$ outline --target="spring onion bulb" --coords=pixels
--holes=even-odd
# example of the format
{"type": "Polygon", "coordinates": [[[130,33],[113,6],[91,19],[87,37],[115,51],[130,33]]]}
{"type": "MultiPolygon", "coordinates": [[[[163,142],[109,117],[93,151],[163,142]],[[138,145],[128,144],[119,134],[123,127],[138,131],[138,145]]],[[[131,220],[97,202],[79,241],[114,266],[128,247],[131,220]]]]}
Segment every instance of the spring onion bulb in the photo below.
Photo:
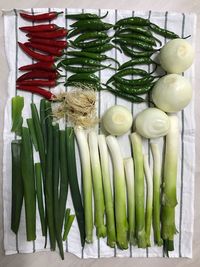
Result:
{"type": "Polygon", "coordinates": [[[160,109],[166,112],[171,113],[177,112],[181,110],[186,107],[189,103],[192,97],[192,88],[190,82],[184,77],[177,74],[170,74],[164,76],[158,80],[152,90],[152,99],[155,105],[160,109]]]}
{"type": "Polygon", "coordinates": [[[126,181],[127,194],[128,210],[128,217],[129,231],[129,235],[128,233],[130,244],[134,245],[135,243],[135,194],[134,189],[135,191],[134,180],[134,170],[133,159],[130,157],[124,159],[124,165],[126,181]]]}
{"type": "Polygon", "coordinates": [[[153,197],[153,180],[150,168],[148,161],[148,155],[145,154],[143,157],[144,163],[144,169],[146,181],[147,194],[146,201],[146,214],[145,218],[146,224],[145,222],[146,240],[147,244],[146,244],[148,247],[151,246],[150,237],[151,233],[152,215],[153,197]]]}
{"type": "Polygon", "coordinates": [[[151,143],[151,148],[153,159],[153,222],[154,238],[154,242],[159,246],[161,246],[163,243],[161,238],[160,215],[160,210],[161,188],[161,156],[158,145],[157,143],[151,143]]]}
{"type": "Polygon", "coordinates": [[[115,136],[119,136],[125,134],[131,127],[133,119],[132,116],[131,112],[125,107],[120,105],[115,105],[111,107],[105,112],[105,113],[102,119],[103,125],[106,131],[110,134],[115,136]]]}
{"type": "Polygon", "coordinates": [[[89,145],[90,157],[92,173],[93,188],[94,196],[94,213],[95,218],[94,222],[97,230],[97,236],[98,238],[107,236],[106,235],[106,228],[104,224],[104,216],[105,208],[103,191],[102,178],[98,148],[98,144],[97,135],[95,131],[91,131],[88,135],[88,141],[89,145]]]}
{"type": "Polygon", "coordinates": [[[189,68],[191,66],[194,59],[194,50],[190,43],[183,39],[178,38],[178,39],[171,40],[161,48],[159,56],[161,67],[169,73],[175,73],[179,74],[183,72],[189,68]]]}
{"type": "Polygon", "coordinates": [[[106,219],[107,231],[107,243],[110,247],[114,248],[116,243],[116,236],[115,225],[114,212],[113,199],[111,185],[109,169],[108,149],[107,148],[106,142],[105,135],[98,135],[98,143],[100,156],[103,185],[104,196],[105,202],[106,219]]]}
{"type": "Polygon", "coordinates": [[[88,243],[92,243],[93,241],[93,218],[92,197],[92,178],[91,171],[90,156],[88,144],[85,131],[81,128],[76,127],[78,128],[75,129],[75,133],[78,144],[80,154],[82,171],[83,183],[83,198],[85,217],[85,226],[86,242],[88,243]]]}
{"type": "Polygon", "coordinates": [[[114,194],[115,210],[116,228],[117,240],[117,244],[120,249],[127,249],[128,247],[128,242],[127,238],[128,226],[126,214],[126,190],[125,177],[124,170],[123,161],[119,145],[116,138],[112,136],[107,136],[106,140],[110,153],[112,159],[114,176],[114,194]]]}
{"type": "Polygon", "coordinates": [[[144,198],[144,176],[143,161],[142,144],[142,140],[140,136],[136,133],[132,133],[130,137],[131,139],[132,146],[133,152],[135,180],[135,199],[136,207],[135,205],[136,223],[136,237],[139,249],[140,248],[145,248],[146,246],[146,240],[145,223],[145,219],[144,198]]]}
{"type": "Polygon", "coordinates": [[[147,108],[139,113],[136,118],[135,123],[136,131],[142,136],[146,138],[157,138],[166,135],[169,129],[169,120],[167,114],[162,111],[156,108],[147,108]]]}
{"type": "Polygon", "coordinates": [[[170,122],[170,128],[168,133],[166,137],[165,156],[164,161],[164,169],[163,186],[162,209],[162,237],[164,241],[164,248],[166,252],[173,250],[174,248],[173,241],[174,243],[174,235],[176,234],[175,219],[175,208],[177,204],[176,193],[177,168],[178,158],[178,149],[179,137],[178,116],[174,115],[169,116],[170,122]]]}

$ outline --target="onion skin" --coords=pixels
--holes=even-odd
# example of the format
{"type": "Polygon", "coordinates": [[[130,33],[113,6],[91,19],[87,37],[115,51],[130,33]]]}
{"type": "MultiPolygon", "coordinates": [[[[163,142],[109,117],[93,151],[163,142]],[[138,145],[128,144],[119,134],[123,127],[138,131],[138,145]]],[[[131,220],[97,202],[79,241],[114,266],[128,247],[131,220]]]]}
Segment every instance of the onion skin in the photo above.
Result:
{"type": "Polygon", "coordinates": [[[138,114],[135,121],[135,125],[137,133],[146,138],[157,138],[163,136],[164,136],[168,133],[169,127],[169,119],[167,114],[166,114],[162,111],[156,108],[147,108],[138,114]]]}
{"type": "Polygon", "coordinates": [[[162,68],[169,73],[172,73],[179,74],[183,72],[189,68],[192,64],[194,59],[194,50],[190,43],[183,39],[178,38],[170,41],[165,45],[161,48],[159,56],[160,63],[162,68]]]}
{"type": "Polygon", "coordinates": [[[152,99],[155,105],[160,109],[166,112],[171,113],[179,112],[187,106],[191,100],[192,96],[192,88],[190,82],[184,77],[177,74],[168,74],[159,79],[156,83],[152,90],[152,99]]]}

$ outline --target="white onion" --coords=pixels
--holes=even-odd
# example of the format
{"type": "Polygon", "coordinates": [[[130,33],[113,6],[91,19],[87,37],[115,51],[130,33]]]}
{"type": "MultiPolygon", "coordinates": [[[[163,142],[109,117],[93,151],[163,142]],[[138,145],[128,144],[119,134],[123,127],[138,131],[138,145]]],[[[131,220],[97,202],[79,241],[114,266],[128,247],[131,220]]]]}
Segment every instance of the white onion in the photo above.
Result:
{"type": "Polygon", "coordinates": [[[105,113],[102,119],[103,125],[106,131],[112,135],[117,136],[119,136],[125,134],[131,127],[133,119],[132,116],[131,112],[125,107],[120,105],[117,105],[110,107],[105,113]]]}
{"type": "Polygon", "coordinates": [[[156,108],[147,108],[138,114],[136,118],[135,123],[136,131],[142,136],[146,138],[157,138],[163,136],[167,134],[169,129],[169,119],[167,115],[162,111],[156,108]]]}
{"type": "Polygon", "coordinates": [[[161,67],[169,73],[179,73],[179,74],[183,72],[190,67],[194,59],[194,50],[193,48],[186,40],[182,39],[175,39],[170,41],[165,45],[161,48],[159,56],[161,67]]]}
{"type": "Polygon", "coordinates": [[[191,85],[188,80],[184,77],[176,74],[168,74],[170,75],[166,75],[158,80],[152,90],[152,97],[153,101],[157,107],[166,112],[172,113],[180,111],[188,105],[192,97],[192,89],[191,85]]]}

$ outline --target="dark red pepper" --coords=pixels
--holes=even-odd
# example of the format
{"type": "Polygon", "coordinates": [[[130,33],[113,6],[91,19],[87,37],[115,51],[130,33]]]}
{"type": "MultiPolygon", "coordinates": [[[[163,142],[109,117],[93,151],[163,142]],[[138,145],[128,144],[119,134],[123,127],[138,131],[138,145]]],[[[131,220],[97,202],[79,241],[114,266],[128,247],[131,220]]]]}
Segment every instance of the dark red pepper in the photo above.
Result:
{"type": "Polygon", "coordinates": [[[65,48],[66,48],[68,43],[67,42],[67,41],[60,40],[48,39],[43,39],[34,37],[27,40],[31,42],[31,43],[35,43],[44,44],[46,45],[59,47],[64,49],[65,48]]]}
{"type": "Polygon", "coordinates": [[[28,72],[20,76],[17,80],[17,82],[24,81],[24,80],[37,79],[50,79],[52,80],[57,79],[61,76],[60,75],[57,71],[52,72],[54,71],[49,72],[47,71],[40,71],[34,70],[29,72],[28,72]]]}
{"type": "Polygon", "coordinates": [[[62,56],[63,54],[63,49],[61,48],[57,48],[50,46],[39,44],[28,42],[26,43],[24,43],[24,45],[30,48],[36,49],[49,54],[51,55],[58,56],[62,56]]]}
{"type": "Polygon", "coordinates": [[[54,31],[60,28],[61,27],[59,27],[55,24],[41,24],[43,25],[29,26],[19,27],[19,29],[25,32],[41,32],[50,31],[54,31]]]}
{"type": "Polygon", "coordinates": [[[53,61],[51,62],[43,62],[42,61],[32,64],[26,65],[19,68],[19,70],[23,71],[32,70],[39,70],[54,71],[56,70],[56,67],[53,61]]]}
{"type": "Polygon", "coordinates": [[[22,80],[24,81],[17,82],[17,85],[33,86],[37,86],[50,87],[54,87],[58,85],[59,83],[55,80],[22,80]]]}
{"type": "Polygon", "coordinates": [[[15,87],[19,90],[21,90],[33,93],[33,94],[37,94],[44,97],[45,98],[49,100],[55,100],[56,98],[56,96],[52,93],[51,92],[46,90],[39,87],[33,86],[27,86],[23,85],[25,86],[20,85],[20,86],[15,87]]]}
{"type": "Polygon", "coordinates": [[[55,31],[49,32],[34,32],[26,34],[26,36],[31,38],[33,37],[37,37],[45,39],[49,39],[62,38],[67,36],[68,31],[66,29],[62,28],[59,29],[55,31]]]}
{"type": "Polygon", "coordinates": [[[53,11],[53,12],[46,13],[35,15],[24,13],[20,13],[20,16],[25,19],[31,21],[49,21],[54,19],[57,18],[58,15],[64,13],[62,12],[57,12],[53,11]]]}
{"type": "Polygon", "coordinates": [[[32,58],[40,61],[51,62],[57,60],[57,57],[53,56],[49,55],[51,56],[41,54],[36,52],[35,52],[27,47],[23,44],[19,42],[18,43],[19,45],[22,50],[28,55],[32,58]]]}

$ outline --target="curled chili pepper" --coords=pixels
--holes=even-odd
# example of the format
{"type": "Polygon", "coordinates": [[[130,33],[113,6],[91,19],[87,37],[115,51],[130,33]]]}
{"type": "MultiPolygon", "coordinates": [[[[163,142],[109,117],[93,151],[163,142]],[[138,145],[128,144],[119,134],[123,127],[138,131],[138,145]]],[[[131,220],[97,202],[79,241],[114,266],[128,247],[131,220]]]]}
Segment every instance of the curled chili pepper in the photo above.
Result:
{"type": "Polygon", "coordinates": [[[19,45],[22,50],[28,55],[32,58],[40,61],[51,62],[57,60],[57,57],[53,56],[44,55],[36,52],[30,49],[23,44],[19,42],[18,43],[19,45]]]}
{"type": "Polygon", "coordinates": [[[31,37],[31,38],[27,40],[30,41],[32,43],[37,43],[51,46],[63,48],[63,49],[66,48],[68,43],[67,42],[67,41],[60,40],[48,39],[43,39],[35,37],[31,37]]]}
{"type": "Polygon", "coordinates": [[[50,87],[54,87],[58,85],[59,83],[55,80],[24,80],[16,83],[18,84],[16,85],[22,86],[20,85],[31,86],[39,86],[50,87]]]}
{"type": "Polygon", "coordinates": [[[55,31],[47,32],[31,32],[27,34],[26,35],[26,36],[31,38],[33,37],[37,37],[45,39],[52,39],[66,37],[68,32],[67,29],[61,28],[55,31]]]}
{"type": "Polygon", "coordinates": [[[40,70],[51,71],[55,71],[56,69],[56,67],[53,61],[51,62],[45,62],[41,61],[33,64],[26,65],[19,68],[19,70],[23,71],[32,70],[40,70]]]}
{"type": "Polygon", "coordinates": [[[61,48],[54,47],[41,44],[31,43],[32,42],[28,42],[23,45],[26,45],[28,47],[35,49],[36,49],[43,52],[48,53],[51,55],[58,56],[62,56],[63,54],[63,49],[61,48]]]}
{"type": "Polygon", "coordinates": [[[53,71],[55,72],[41,71],[34,70],[29,72],[28,72],[20,76],[17,80],[17,82],[23,81],[26,80],[35,79],[33,78],[40,79],[56,79],[60,77],[61,76],[57,73],[59,72],[53,71]]]}
{"type": "Polygon", "coordinates": [[[50,31],[54,31],[60,28],[61,27],[59,27],[55,24],[41,24],[43,25],[29,26],[19,27],[19,29],[25,32],[39,32],[50,31]]]}
{"type": "Polygon", "coordinates": [[[54,12],[51,12],[35,15],[24,13],[20,13],[20,16],[25,19],[31,21],[49,21],[54,19],[57,18],[58,15],[64,13],[62,12],[58,12],[52,11],[54,12]]]}
{"type": "Polygon", "coordinates": [[[55,100],[56,98],[56,96],[52,93],[51,92],[41,88],[40,87],[32,86],[18,85],[20,86],[15,87],[19,90],[30,92],[34,94],[37,94],[49,100],[55,100]]]}

